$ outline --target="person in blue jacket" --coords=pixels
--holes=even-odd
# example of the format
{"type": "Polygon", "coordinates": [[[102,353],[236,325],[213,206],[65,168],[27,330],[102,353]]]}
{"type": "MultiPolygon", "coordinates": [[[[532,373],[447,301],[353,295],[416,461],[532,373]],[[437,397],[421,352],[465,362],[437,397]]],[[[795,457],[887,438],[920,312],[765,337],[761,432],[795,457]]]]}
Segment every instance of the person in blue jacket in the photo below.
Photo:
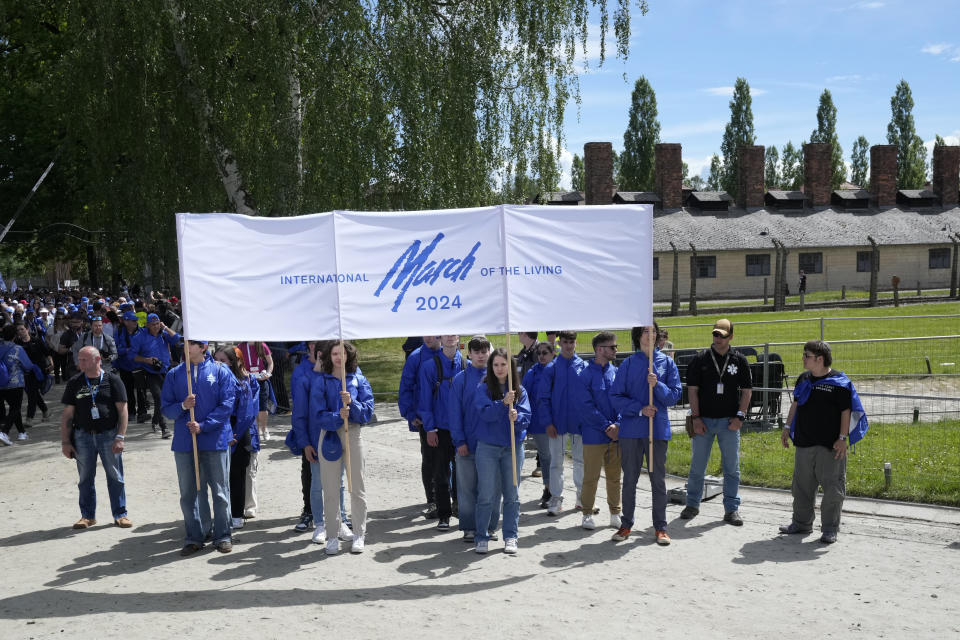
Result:
{"type": "MultiPolygon", "coordinates": [[[[315,526],[310,498],[312,477],[310,464],[303,452],[302,447],[297,445],[293,428],[291,428],[285,439],[285,444],[294,456],[301,456],[301,466],[300,475],[303,506],[299,520],[294,529],[299,532],[306,532],[315,526]]],[[[303,379],[314,367],[316,363],[315,354],[317,341],[307,341],[306,346],[306,351],[300,361],[291,373],[290,390],[292,410],[296,406],[298,387],[303,379]]]]}
{"type": "Polygon", "coordinates": [[[230,418],[232,437],[229,444],[231,450],[229,472],[229,478],[232,528],[242,528],[244,524],[243,516],[246,494],[247,468],[250,463],[252,451],[259,450],[259,440],[256,425],[259,391],[259,385],[254,384],[248,372],[243,368],[242,359],[233,345],[224,345],[217,350],[213,359],[228,368],[235,378],[236,383],[234,408],[230,418]]]}
{"type": "Polygon", "coordinates": [[[137,333],[134,360],[143,365],[146,381],[146,387],[153,398],[155,410],[152,420],[154,431],[160,428],[161,436],[166,439],[170,437],[163,418],[164,414],[161,410],[161,389],[164,383],[164,378],[170,366],[171,359],[170,348],[178,348],[181,340],[181,336],[163,324],[157,314],[152,313],[147,316],[146,330],[137,333]]]}
{"type": "Polygon", "coordinates": [[[137,316],[131,311],[125,311],[122,316],[122,324],[117,330],[114,341],[117,349],[117,356],[113,363],[113,367],[120,377],[124,384],[128,399],[129,414],[131,419],[137,418],[138,423],[146,422],[146,406],[145,385],[143,379],[142,365],[134,360],[136,353],[137,334],[146,330],[139,328],[137,316]]]}
{"type": "Polygon", "coordinates": [[[188,394],[186,363],[182,363],[168,373],[162,387],[160,405],[165,416],[175,421],[171,448],[174,453],[180,490],[180,503],[185,525],[185,537],[181,555],[188,556],[201,549],[208,534],[219,552],[226,553],[232,551],[229,487],[229,443],[233,437],[230,420],[236,399],[236,380],[230,371],[207,356],[207,342],[191,340],[188,347],[192,392],[188,394]],[[191,434],[195,435],[201,488],[197,488],[194,469],[193,440],[191,434]],[[213,503],[212,513],[207,497],[208,488],[211,494],[213,503]]]}
{"type": "MultiPolygon", "coordinates": [[[[496,500],[503,498],[503,532],[505,553],[514,554],[518,552],[519,497],[513,478],[520,477],[523,458],[523,442],[530,419],[530,407],[528,397],[522,386],[515,383],[518,379],[515,365],[504,347],[492,351],[485,379],[476,387],[474,407],[478,415],[476,462],[478,485],[478,499],[476,511],[476,523],[489,522],[496,500]],[[514,421],[514,441],[516,457],[511,456],[510,421],[514,421]],[[516,386],[516,390],[508,390],[509,378],[516,386]]],[[[475,533],[475,551],[481,555],[488,551],[489,533],[482,527],[475,533]]]]}
{"type": "Polygon", "coordinates": [[[620,364],[610,392],[610,397],[613,407],[621,416],[619,436],[623,477],[621,526],[613,537],[614,541],[626,540],[633,528],[637,485],[645,454],[650,458],[651,434],[653,446],[653,472],[650,476],[652,499],[653,520],[656,542],[663,546],[671,544],[666,531],[666,502],[665,465],[668,445],[671,435],[668,408],[679,402],[682,387],[677,368],[673,360],[658,350],[654,350],[652,374],[648,369],[649,361],[647,353],[656,343],[659,329],[656,323],[651,327],[634,327],[630,333],[636,353],[620,364]],[[653,404],[650,403],[650,385],[653,385],[653,404]],[[649,433],[651,420],[653,424],[653,434],[649,433]]]}
{"type": "MultiPolygon", "coordinates": [[[[478,386],[486,374],[491,345],[486,336],[476,335],[471,338],[467,346],[469,366],[454,377],[449,400],[449,429],[452,442],[457,454],[457,462],[455,468],[457,479],[457,493],[459,508],[458,526],[463,533],[463,542],[474,543],[476,527],[477,477],[475,458],[479,415],[474,409],[474,397],[478,386]]],[[[499,499],[492,509],[487,526],[489,537],[494,538],[500,515],[499,499]]]]}
{"type": "MultiPolygon", "coordinates": [[[[319,341],[313,343],[313,368],[297,368],[300,372],[292,389],[293,407],[292,428],[287,438],[292,451],[301,453],[309,466],[308,488],[310,521],[314,524],[313,542],[317,544],[327,544],[327,533],[324,516],[324,498],[327,493],[324,489],[319,457],[319,445],[323,432],[320,413],[314,409],[326,406],[326,400],[322,395],[314,397],[311,390],[315,387],[321,393],[323,381],[322,353],[331,346],[332,341],[319,341]]],[[[337,536],[346,542],[352,539],[353,535],[347,525],[345,508],[344,483],[341,479],[337,484],[339,488],[339,505],[341,521],[337,536]]],[[[299,522],[295,530],[301,530],[299,522]]],[[[301,524],[305,520],[301,516],[301,524]]]]}
{"type": "Polygon", "coordinates": [[[430,467],[434,491],[434,503],[437,509],[438,529],[444,531],[450,528],[449,520],[452,514],[451,491],[451,468],[454,458],[454,449],[449,430],[449,407],[453,378],[464,369],[464,360],[459,351],[459,335],[440,335],[441,350],[431,359],[424,361],[419,371],[417,412],[421,420],[427,443],[427,459],[430,467]]]}
{"type": "Polygon", "coordinates": [[[403,365],[398,394],[398,408],[402,417],[407,418],[409,431],[419,433],[421,446],[421,476],[427,503],[427,519],[438,518],[433,479],[431,453],[422,422],[417,410],[419,397],[419,371],[424,362],[431,361],[439,351],[439,336],[423,336],[423,344],[410,353],[403,365]]]}
{"type": "Polygon", "coordinates": [[[551,495],[547,513],[553,517],[562,513],[564,479],[565,440],[570,440],[573,460],[573,478],[576,491],[576,505],[579,510],[583,475],[583,452],[579,408],[576,404],[573,392],[580,372],[587,364],[576,354],[576,332],[562,330],[559,334],[560,351],[559,356],[544,368],[537,391],[539,419],[544,425],[548,436],[551,461],[549,487],[551,495]]]}
{"type": "Polygon", "coordinates": [[[551,474],[550,470],[552,459],[550,451],[550,438],[546,432],[546,424],[542,421],[539,409],[539,398],[540,380],[546,366],[552,362],[556,354],[553,346],[545,342],[536,342],[531,349],[538,361],[528,369],[522,380],[522,385],[530,396],[531,418],[528,434],[532,436],[537,449],[539,465],[542,471],[542,478],[544,487],[539,506],[542,509],[547,509],[551,498],[550,485],[551,474]]]}
{"type": "MultiPolygon", "coordinates": [[[[357,369],[357,350],[351,342],[331,343],[324,351],[321,358],[322,376],[312,381],[310,391],[310,408],[311,420],[316,419],[323,432],[320,438],[326,438],[328,433],[336,434],[341,444],[341,455],[332,460],[326,455],[320,455],[320,467],[323,487],[337,487],[341,477],[342,467],[347,451],[344,441],[349,441],[349,470],[351,489],[351,508],[353,532],[352,554],[364,551],[367,508],[365,489],[363,426],[372,420],[374,401],[370,383],[357,369]],[[346,370],[345,390],[341,384],[339,371],[346,370]]],[[[339,531],[342,523],[338,502],[338,491],[324,491],[324,518],[327,531],[339,531]]],[[[338,537],[330,536],[324,549],[328,555],[336,555],[340,549],[338,537]]],[[[312,453],[305,448],[309,458],[312,453]]]]}
{"type": "Polygon", "coordinates": [[[5,384],[0,387],[0,443],[7,446],[12,445],[8,433],[16,425],[19,440],[27,440],[26,431],[22,422],[21,408],[25,385],[25,377],[28,372],[42,382],[44,378],[42,371],[31,361],[22,347],[14,342],[17,330],[15,324],[8,324],[2,328],[0,335],[0,359],[3,363],[8,377],[5,384]]]}
{"type": "Polygon", "coordinates": [[[595,356],[581,372],[578,379],[581,384],[577,388],[577,400],[580,407],[584,453],[584,476],[581,500],[583,516],[581,527],[592,531],[596,526],[593,517],[593,509],[601,471],[605,474],[607,500],[610,516],[610,526],[618,530],[621,525],[621,458],[618,437],[620,417],[610,401],[610,392],[617,374],[617,368],[614,364],[617,352],[616,335],[608,331],[600,331],[592,340],[595,356]]]}

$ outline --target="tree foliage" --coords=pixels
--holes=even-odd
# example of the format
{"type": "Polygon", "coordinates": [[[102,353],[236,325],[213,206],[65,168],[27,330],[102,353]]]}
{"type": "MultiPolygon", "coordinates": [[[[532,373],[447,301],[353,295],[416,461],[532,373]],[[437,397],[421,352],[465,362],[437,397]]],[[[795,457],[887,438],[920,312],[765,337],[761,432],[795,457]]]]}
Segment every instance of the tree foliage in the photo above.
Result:
{"type": "Polygon", "coordinates": [[[733,96],[729,104],[731,117],[725,129],[721,145],[721,151],[723,158],[723,173],[721,177],[721,188],[736,199],[737,193],[739,162],[738,147],[755,144],[755,135],[752,111],[752,101],[749,85],[745,78],[738,77],[735,84],[733,96]]]}
{"type": "Polygon", "coordinates": [[[917,189],[922,187],[925,181],[927,166],[926,158],[927,154],[922,139],[917,135],[912,111],[914,103],[909,85],[905,80],[901,80],[891,98],[891,119],[887,129],[887,143],[897,147],[897,158],[898,164],[897,187],[901,189],[917,189]]]}
{"type": "Polygon", "coordinates": [[[831,154],[831,189],[838,189],[846,179],[846,168],[843,161],[842,150],[836,131],[837,110],[829,90],[824,89],[820,97],[817,113],[817,127],[812,132],[810,142],[830,144],[832,149],[831,154]]]}
{"type": "Polygon", "coordinates": [[[799,148],[794,146],[792,141],[788,141],[781,150],[781,184],[784,190],[798,190],[804,185],[804,157],[802,143],[799,148]]]}
{"type": "Polygon", "coordinates": [[[578,154],[574,154],[571,169],[572,190],[577,191],[584,191],[585,187],[585,169],[583,159],[578,154]]]}
{"type": "Polygon", "coordinates": [[[779,170],[779,154],[776,146],[770,146],[765,148],[765,165],[764,176],[765,184],[767,189],[778,189],[780,185],[781,181],[779,170]]]}
{"type": "Polygon", "coordinates": [[[657,118],[657,106],[655,93],[647,79],[641,76],[636,82],[632,94],[627,128],[623,136],[624,146],[620,157],[621,169],[619,188],[626,191],[649,191],[655,188],[655,145],[660,142],[660,124],[657,118]]]}
{"type": "Polygon", "coordinates": [[[720,191],[722,188],[722,182],[724,174],[724,164],[720,157],[716,154],[714,154],[711,159],[708,177],[706,183],[708,190],[715,191],[720,191]]]}
{"type": "Polygon", "coordinates": [[[866,138],[861,135],[855,140],[852,150],[850,159],[851,165],[851,182],[863,189],[868,189],[869,169],[869,144],[866,138]]]}
{"type": "MultiPolygon", "coordinates": [[[[628,55],[631,11],[646,12],[647,2],[574,0],[497,2],[441,2],[434,0],[381,0],[375,3],[194,0],[6,0],[0,7],[0,124],[0,199],[17,203],[59,149],[57,166],[16,227],[68,222],[103,234],[75,231],[84,242],[93,242],[112,269],[141,269],[140,254],[155,271],[175,279],[175,211],[236,211],[260,215],[288,215],[339,208],[400,209],[465,206],[494,202],[520,174],[536,181],[538,189],[555,188],[565,106],[580,92],[574,63],[586,49],[588,22],[601,24],[601,65],[606,54],[628,55]]],[[[45,259],[76,257],[86,245],[63,241],[63,234],[30,246],[30,252],[45,259]]]]}

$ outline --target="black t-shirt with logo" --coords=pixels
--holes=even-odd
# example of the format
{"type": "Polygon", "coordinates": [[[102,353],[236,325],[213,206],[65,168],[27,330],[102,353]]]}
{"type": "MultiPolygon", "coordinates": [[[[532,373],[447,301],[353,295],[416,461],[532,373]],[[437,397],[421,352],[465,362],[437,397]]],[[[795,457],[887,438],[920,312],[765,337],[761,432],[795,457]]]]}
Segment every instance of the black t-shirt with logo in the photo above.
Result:
{"type": "Polygon", "coordinates": [[[840,420],[842,412],[852,408],[852,396],[850,390],[844,387],[826,384],[818,384],[824,377],[815,377],[807,370],[797,378],[797,385],[807,379],[812,386],[810,397],[803,405],[798,405],[795,419],[796,425],[794,436],[794,445],[798,447],[823,446],[831,449],[840,435],[840,420]]]}
{"type": "Polygon", "coordinates": [[[89,379],[82,372],[74,376],[67,382],[62,399],[62,404],[75,406],[72,427],[89,432],[100,433],[118,427],[118,417],[117,402],[127,402],[125,386],[117,374],[103,371],[102,380],[100,377],[89,379]],[[94,394],[99,418],[94,419],[92,415],[93,399],[94,394]]]}
{"type": "Polygon", "coordinates": [[[740,389],[752,389],[752,379],[749,368],[749,364],[745,357],[731,348],[725,355],[721,356],[711,347],[700,352],[688,365],[686,381],[689,386],[698,387],[699,412],[702,417],[715,418],[732,418],[739,409],[740,389]],[[723,394],[718,394],[717,385],[722,382],[723,386],[723,394]]]}

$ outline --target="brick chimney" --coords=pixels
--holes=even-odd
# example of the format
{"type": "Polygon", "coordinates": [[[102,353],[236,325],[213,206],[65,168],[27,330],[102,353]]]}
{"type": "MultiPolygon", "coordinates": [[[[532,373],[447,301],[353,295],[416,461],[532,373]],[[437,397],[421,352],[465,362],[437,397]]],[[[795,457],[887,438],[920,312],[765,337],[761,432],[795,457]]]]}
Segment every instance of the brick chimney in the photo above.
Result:
{"type": "Polygon", "coordinates": [[[655,145],[655,172],[656,190],[661,200],[661,208],[666,209],[676,209],[682,207],[683,196],[682,173],[682,146],[678,143],[661,143],[655,145]]]}
{"type": "Polygon", "coordinates": [[[805,180],[804,184],[805,196],[811,207],[826,206],[830,204],[832,191],[831,187],[832,171],[831,161],[832,151],[832,145],[825,143],[808,143],[803,145],[804,153],[804,162],[805,180]]]}
{"type": "Polygon", "coordinates": [[[933,148],[933,174],[932,187],[943,207],[957,207],[960,190],[960,146],[938,146],[933,148]]]}
{"type": "Polygon", "coordinates": [[[870,150],[870,191],[875,199],[876,207],[895,206],[897,189],[896,185],[897,175],[897,148],[893,145],[873,145],[870,150]]]}
{"type": "Polygon", "coordinates": [[[743,208],[756,208],[763,207],[765,191],[764,184],[764,175],[765,147],[757,145],[740,146],[738,150],[739,158],[738,191],[737,204],[743,208]]]}
{"type": "Polygon", "coordinates": [[[614,191],[612,143],[606,142],[591,142],[584,145],[585,191],[585,205],[602,205],[611,204],[614,191]]]}

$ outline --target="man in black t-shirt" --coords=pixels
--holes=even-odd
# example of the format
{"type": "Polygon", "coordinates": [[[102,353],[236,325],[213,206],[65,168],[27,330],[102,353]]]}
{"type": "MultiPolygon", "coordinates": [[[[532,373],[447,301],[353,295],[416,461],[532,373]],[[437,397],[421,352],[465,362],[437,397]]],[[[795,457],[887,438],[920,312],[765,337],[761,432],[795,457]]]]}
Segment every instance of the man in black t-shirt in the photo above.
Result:
{"type": "Polygon", "coordinates": [[[853,400],[852,384],[842,373],[831,369],[832,359],[830,346],[822,340],[811,340],[804,345],[803,364],[806,371],[798,377],[794,390],[794,396],[781,437],[783,446],[788,449],[792,435],[795,448],[795,458],[792,487],[793,503],[792,523],[780,527],[780,533],[810,533],[815,517],[815,503],[818,485],[823,491],[821,506],[821,542],[828,544],[836,543],[845,491],[845,477],[848,436],[850,429],[853,400]]]}
{"type": "Polygon", "coordinates": [[[728,319],[719,319],[712,328],[713,342],[711,348],[701,351],[690,363],[687,370],[687,384],[695,434],[691,441],[691,463],[686,490],[686,506],[681,513],[681,519],[691,519],[698,514],[704,486],[704,476],[715,437],[720,448],[723,473],[723,488],[724,522],[740,527],[743,523],[739,514],[740,498],[738,493],[740,476],[739,467],[740,430],[752,397],[752,380],[747,360],[743,355],[731,349],[730,345],[733,335],[733,325],[728,319]]]}
{"type": "Polygon", "coordinates": [[[127,515],[122,459],[127,421],[127,397],[124,385],[118,374],[102,371],[100,354],[94,346],[80,348],[76,361],[81,372],[68,381],[62,399],[64,409],[61,421],[61,434],[62,452],[65,457],[76,459],[80,480],[78,484],[81,518],[73,525],[73,529],[85,529],[95,524],[96,498],[94,481],[97,457],[101,460],[106,476],[114,524],[122,528],[130,528],[132,524],[127,515]]]}

